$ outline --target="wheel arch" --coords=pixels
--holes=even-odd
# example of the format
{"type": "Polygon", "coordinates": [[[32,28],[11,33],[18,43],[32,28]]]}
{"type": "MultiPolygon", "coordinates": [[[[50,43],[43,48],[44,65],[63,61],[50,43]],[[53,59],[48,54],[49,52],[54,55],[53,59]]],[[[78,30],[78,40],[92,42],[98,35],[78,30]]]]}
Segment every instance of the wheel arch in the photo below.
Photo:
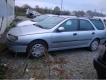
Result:
{"type": "Polygon", "coordinates": [[[99,44],[100,42],[100,38],[96,38],[93,40],[98,40],[99,44]]]}
{"type": "Polygon", "coordinates": [[[91,43],[95,40],[98,40],[99,44],[100,42],[100,38],[96,37],[97,38],[93,38],[90,42],[89,45],[90,47],[91,43]]]}
{"type": "Polygon", "coordinates": [[[48,44],[46,40],[40,39],[36,39],[32,41],[28,44],[27,48],[28,50],[29,45],[33,43],[34,42],[42,42],[46,44],[47,50],[48,48],[48,44]]]}
{"type": "Polygon", "coordinates": [[[99,45],[100,41],[100,38],[97,38],[97,37],[93,39],[90,44],[88,48],[90,51],[93,51],[91,47],[91,44],[96,40],[97,40],[99,45]]]}
{"type": "Polygon", "coordinates": [[[29,52],[32,45],[37,43],[38,42],[45,45],[47,51],[48,49],[48,44],[45,40],[41,39],[37,39],[32,41],[27,45],[26,52],[28,57],[34,58],[34,56],[30,54],[32,53],[29,52]]]}

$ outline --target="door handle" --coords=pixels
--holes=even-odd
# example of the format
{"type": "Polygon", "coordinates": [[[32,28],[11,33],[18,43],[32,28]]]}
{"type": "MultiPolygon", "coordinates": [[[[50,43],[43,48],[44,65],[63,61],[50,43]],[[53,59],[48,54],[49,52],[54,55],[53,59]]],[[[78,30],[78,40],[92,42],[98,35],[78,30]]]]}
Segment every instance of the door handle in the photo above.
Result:
{"type": "Polygon", "coordinates": [[[94,33],[96,32],[92,32],[92,35],[96,34],[94,33]]]}
{"type": "Polygon", "coordinates": [[[78,33],[73,33],[73,36],[76,36],[77,34],[78,33]]]}

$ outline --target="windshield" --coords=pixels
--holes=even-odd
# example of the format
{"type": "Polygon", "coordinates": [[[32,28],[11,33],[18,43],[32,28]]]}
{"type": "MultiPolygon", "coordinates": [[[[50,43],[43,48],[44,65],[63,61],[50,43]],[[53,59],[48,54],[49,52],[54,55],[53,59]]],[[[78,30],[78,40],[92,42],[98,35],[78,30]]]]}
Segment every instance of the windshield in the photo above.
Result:
{"type": "Polygon", "coordinates": [[[46,19],[42,21],[37,23],[37,25],[38,25],[45,29],[51,29],[52,28],[65,19],[66,18],[54,16],[51,16],[46,19]]]}
{"type": "Polygon", "coordinates": [[[32,19],[32,21],[37,22],[39,22],[47,18],[49,16],[45,15],[40,15],[42,16],[37,16],[36,18],[32,19]]]}

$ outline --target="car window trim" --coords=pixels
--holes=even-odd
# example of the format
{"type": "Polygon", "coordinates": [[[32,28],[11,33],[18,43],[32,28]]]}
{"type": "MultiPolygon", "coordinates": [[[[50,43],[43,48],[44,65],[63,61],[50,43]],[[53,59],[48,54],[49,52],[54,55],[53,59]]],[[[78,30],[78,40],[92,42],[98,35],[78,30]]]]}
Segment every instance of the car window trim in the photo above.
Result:
{"type": "Polygon", "coordinates": [[[85,19],[79,19],[79,23],[78,21],[79,25],[79,27],[78,31],[94,31],[95,30],[95,26],[93,26],[93,25],[89,20],[85,19]],[[80,20],[86,20],[87,21],[92,25],[93,29],[94,30],[80,30],[80,20]]]}
{"type": "MultiPolygon", "coordinates": [[[[100,19],[101,23],[102,22],[104,29],[101,30],[104,30],[105,30],[106,27],[103,21],[100,19]]],[[[90,20],[91,22],[94,26],[96,30],[100,30],[100,29],[97,28],[94,23],[90,20]]]]}
{"type": "MultiPolygon", "coordinates": [[[[74,31],[79,31],[79,19],[77,18],[78,19],[74,18],[72,19],[68,19],[64,21],[64,22],[59,25],[55,31],[55,32],[59,32],[56,30],[60,27],[61,27],[62,24],[69,20],[77,20],[77,25],[78,23],[77,28],[78,29],[74,31]]],[[[65,32],[74,32],[72,31],[62,31],[65,32]]]]}

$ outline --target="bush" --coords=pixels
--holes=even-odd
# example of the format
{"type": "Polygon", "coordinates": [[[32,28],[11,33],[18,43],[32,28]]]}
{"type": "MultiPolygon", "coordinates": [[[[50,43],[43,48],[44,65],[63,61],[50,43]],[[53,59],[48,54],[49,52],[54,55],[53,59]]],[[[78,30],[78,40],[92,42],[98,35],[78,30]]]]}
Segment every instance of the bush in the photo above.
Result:
{"type": "Polygon", "coordinates": [[[1,64],[1,59],[0,62],[0,79],[4,79],[5,77],[5,73],[7,69],[4,65],[1,64]]]}
{"type": "Polygon", "coordinates": [[[8,30],[12,28],[17,26],[15,25],[22,20],[17,18],[15,19],[14,19],[12,23],[9,23],[11,24],[7,27],[6,31],[10,31],[8,30]]]}

